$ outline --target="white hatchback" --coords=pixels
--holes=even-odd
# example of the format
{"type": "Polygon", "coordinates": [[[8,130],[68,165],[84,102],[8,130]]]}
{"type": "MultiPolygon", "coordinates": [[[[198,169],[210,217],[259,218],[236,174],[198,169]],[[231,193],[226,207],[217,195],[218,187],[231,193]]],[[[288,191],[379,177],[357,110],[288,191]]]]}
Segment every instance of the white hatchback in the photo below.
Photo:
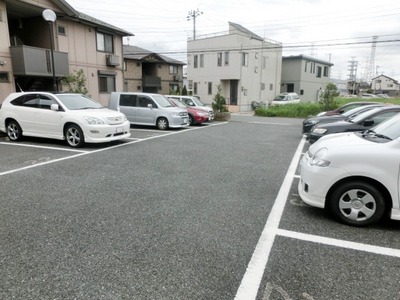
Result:
{"type": "Polygon", "coordinates": [[[123,113],[117,112],[104,107],[97,102],[81,94],[63,93],[31,92],[23,92],[19,93],[12,93],[4,100],[0,107],[0,131],[6,132],[11,141],[18,141],[24,136],[28,136],[66,140],[71,147],[80,147],[87,143],[103,143],[122,139],[130,137],[130,124],[126,117],[123,113]]]}
{"type": "Polygon", "coordinates": [[[278,95],[272,100],[271,105],[277,105],[300,103],[300,98],[297,93],[282,93],[278,95]]]}
{"type": "Polygon", "coordinates": [[[399,196],[400,178],[400,115],[397,115],[369,130],[363,132],[341,133],[333,134],[323,137],[309,147],[308,151],[303,157],[300,164],[300,180],[298,186],[298,192],[303,201],[312,206],[329,209],[338,220],[346,224],[356,226],[363,226],[378,222],[386,213],[391,219],[400,220],[400,200],[399,196]]]}

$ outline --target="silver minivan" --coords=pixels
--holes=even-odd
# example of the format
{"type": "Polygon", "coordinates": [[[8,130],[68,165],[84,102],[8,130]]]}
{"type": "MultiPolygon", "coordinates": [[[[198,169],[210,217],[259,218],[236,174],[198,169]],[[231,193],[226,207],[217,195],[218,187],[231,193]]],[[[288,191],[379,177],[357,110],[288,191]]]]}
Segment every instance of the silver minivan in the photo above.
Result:
{"type": "Polygon", "coordinates": [[[130,123],[136,125],[143,125],[156,126],[158,129],[163,130],[170,128],[180,128],[189,126],[189,123],[187,110],[177,107],[173,107],[165,96],[158,94],[131,92],[111,92],[108,108],[119,111],[125,114],[130,123]]]}

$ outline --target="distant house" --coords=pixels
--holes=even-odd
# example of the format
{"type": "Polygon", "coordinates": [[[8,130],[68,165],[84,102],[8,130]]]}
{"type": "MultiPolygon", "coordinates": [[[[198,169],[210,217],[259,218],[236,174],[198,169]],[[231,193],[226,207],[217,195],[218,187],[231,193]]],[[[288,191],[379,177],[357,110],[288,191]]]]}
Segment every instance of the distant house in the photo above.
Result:
{"type": "Polygon", "coordinates": [[[299,55],[295,56],[282,57],[282,72],[280,92],[296,92],[300,97],[302,102],[316,102],[320,94],[324,89],[326,85],[330,82],[330,78],[332,63],[304,55],[299,55]]]}
{"type": "Polygon", "coordinates": [[[124,45],[123,47],[124,63],[124,91],[137,92],[147,92],[165,94],[169,94],[173,91],[181,91],[183,87],[183,67],[185,63],[150,51],[139,47],[134,46],[124,45]]]}
{"type": "Polygon", "coordinates": [[[109,93],[118,90],[122,90],[123,84],[122,59],[122,38],[133,34],[77,11],[64,0],[43,0],[39,1],[27,0],[18,0],[8,1],[0,0],[0,102],[10,93],[16,91],[48,90],[52,91],[54,87],[53,80],[53,69],[57,90],[63,90],[62,81],[67,75],[83,70],[86,80],[86,86],[91,96],[104,104],[108,103],[109,93]],[[45,21],[42,14],[45,9],[50,9],[56,13],[56,19],[54,23],[45,21]],[[52,65],[51,54],[51,48],[54,52],[54,70],[52,65]]]}
{"type": "Polygon", "coordinates": [[[373,90],[375,94],[386,94],[391,97],[398,97],[400,94],[400,83],[394,79],[382,74],[372,79],[371,85],[371,89],[373,90]]]}
{"type": "Polygon", "coordinates": [[[198,95],[204,103],[211,104],[219,86],[227,102],[230,111],[251,111],[251,101],[268,101],[273,99],[280,90],[282,59],[282,47],[281,43],[263,38],[250,31],[238,24],[229,22],[229,31],[200,36],[187,41],[188,63],[188,90],[194,95],[198,95]]]}

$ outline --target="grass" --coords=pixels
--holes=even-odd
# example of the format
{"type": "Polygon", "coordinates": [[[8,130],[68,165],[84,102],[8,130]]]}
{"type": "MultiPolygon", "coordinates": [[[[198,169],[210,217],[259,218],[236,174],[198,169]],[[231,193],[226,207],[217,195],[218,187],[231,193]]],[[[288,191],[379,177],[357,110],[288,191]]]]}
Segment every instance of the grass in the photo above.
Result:
{"type": "MultiPolygon", "coordinates": [[[[281,117],[302,118],[306,118],[317,115],[320,112],[326,110],[322,104],[316,103],[300,103],[296,104],[292,104],[271,106],[266,108],[262,107],[255,110],[255,116],[274,117],[281,117]]],[[[351,98],[335,98],[335,99],[332,105],[328,110],[334,109],[339,107],[345,104],[350,102],[363,101],[380,102],[385,103],[390,103],[400,105],[400,98],[391,98],[387,99],[375,98],[371,99],[351,98]]]]}

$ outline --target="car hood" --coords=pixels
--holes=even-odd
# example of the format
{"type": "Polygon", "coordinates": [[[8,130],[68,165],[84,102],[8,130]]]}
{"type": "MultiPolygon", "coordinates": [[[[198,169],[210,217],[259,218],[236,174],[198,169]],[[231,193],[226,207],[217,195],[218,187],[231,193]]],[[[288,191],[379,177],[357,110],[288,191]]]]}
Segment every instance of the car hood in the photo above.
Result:
{"type": "Polygon", "coordinates": [[[178,113],[184,112],[187,113],[187,109],[185,108],[176,107],[170,106],[172,107],[164,107],[164,109],[169,109],[167,110],[172,111],[178,113]]]}
{"type": "Polygon", "coordinates": [[[335,148],[352,147],[357,146],[371,145],[371,143],[375,143],[363,138],[359,136],[354,132],[348,132],[344,133],[338,133],[327,135],[322,137],[309,147],[312,153],[314,149],[316,150],[322,147],[325,147],[330,149],[335,148]]]}
{"type": "Polygon", "coordinates": [[[309,118],[304,121],[307,122],[323,122],[325,123],[330,122],[334,122],[345,119],[345,117],[341,115],[336,115],[328,116],[322,115],[324,116],[318,116],[309,118]]]}
{"type": "Polygon", "coordinates": [[[92,116],[96,117],[105,118],[114,117],[123,116],[123,113],[113,110],[106,108],[100,108],[98,109],[88,109],[72,110],[70,111],[74,114],[78,114],[82,116],[92,116]]]}

